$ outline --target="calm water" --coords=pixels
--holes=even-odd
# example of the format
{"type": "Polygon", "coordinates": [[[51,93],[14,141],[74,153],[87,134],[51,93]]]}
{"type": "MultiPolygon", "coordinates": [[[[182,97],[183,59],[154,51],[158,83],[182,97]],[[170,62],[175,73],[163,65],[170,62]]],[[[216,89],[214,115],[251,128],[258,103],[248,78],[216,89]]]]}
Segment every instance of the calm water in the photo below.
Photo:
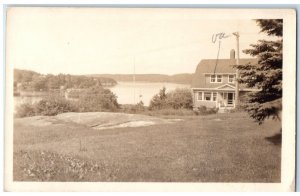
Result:
{"type": "Polygon", "coordinates": [[[118,84],[110,89],[113,92],[117,95],[118,99],[118,103],[123,104],[132,104],[140,102],[138,101],[143,101],[144,105],[148,106],[150,101],[154,95],[158,93],[160,89],[162,89],[165,85],[167,93],[169,90],[173,90],[177,88],[187,88],[191,86],[189,85],[184,84],[166,83],[160,83],[138,82],[134,83],[132,82],[118,82],[118,84]]]}
{"type": "MultiPolygon", "coordinates": [[[[168,83],[160,83],[138,82],[135,83],[131,82],[118,82],[118,84],[110,89],[113,93],[115,93],[118,98],[118,103],[123,104],[132,104],[140,102],[138,101],[143,101],[144,105],[148,106],[150,101],[154,95],[158,93],[160,89],[162,89],[165,85],[167,92],[168,92],[177,88],[187,88],[191,86],[189,85],[182,84],[168,83]]],[[[15,107],[15,108],[20,105],[24,103],[34,103],[39,101],[43,98],[41,97],[14,97],[15,107]]]]}

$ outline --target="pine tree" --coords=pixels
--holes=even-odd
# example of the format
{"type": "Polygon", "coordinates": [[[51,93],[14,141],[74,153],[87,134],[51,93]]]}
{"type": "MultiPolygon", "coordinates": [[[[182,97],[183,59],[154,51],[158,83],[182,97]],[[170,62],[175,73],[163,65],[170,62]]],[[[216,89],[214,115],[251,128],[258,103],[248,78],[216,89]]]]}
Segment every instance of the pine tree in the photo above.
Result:
{"type": "Polygon", "coordinates": [[[260,90],[249,93],[243,106],[253,119],[254,118],[260,125],[265,119],[270,117],[280,119],[280,114],[282,107],[282,50],[283,38],[282,40],[283,23],[283,19],[275,19],[269,20],[263,19],[259,19],[255,21],[261,29],[261,32],[267,33],[267,35],[278,38],[275,41],[259,40],[257,44],[252,44],[250,49],[243,50],[243,52],[257,58],[259,63],[255,64],[249,64],[236,66],[240,71],[240,78],[237,80],[241,83],[243,83],[248,87],[255,87],[260,90]]]}

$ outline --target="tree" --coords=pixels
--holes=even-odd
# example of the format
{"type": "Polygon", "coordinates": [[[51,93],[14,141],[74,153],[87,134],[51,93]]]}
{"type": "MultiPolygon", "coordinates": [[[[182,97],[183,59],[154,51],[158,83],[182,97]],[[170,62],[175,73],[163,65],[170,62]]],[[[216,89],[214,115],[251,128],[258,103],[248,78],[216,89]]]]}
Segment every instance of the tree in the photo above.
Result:
{"type": "Polygon", "coordinates": [[[187,88],[178,88],[166,94],[167,98],[166,99],[166,104],[170,107],[174,109],[192,109],[193,107],[193,100],[191,91],[187,88]]]}
{"type": "Polygon", "coordinates": [[[166,89],[164,86],[159,92],[158,94],[154,95],[150,102],[149,109],[151,110],[170,109],[192,109],[193,103],[192,94],[190,90],[191,89],[183,88],[178,88],[167,93],[166,94],[166,89]]]}
{"type": "Polygon", "coordinates": [[[150,103],[149,108],[150,110],[155,109],[164,109],[162,108],[166,106],[166,97],[167,99],[166,92],[166,88],[164,87],[161,89],[160,89],[159,93],[155,95],[154,96],[151,100],[150,103]]]}
{"type": "Polygon", "coordinates": [[[33,78],[32,83],[32,87],[34,91],[46,91],[47,89],[47,81],[45,77],[37,76],[33,78]]]}
{"type": "Polygon", "coordinates": [[[60,85],[59,80],[57,76],[51,74],[47,74],[46,77],[47,86],[49,90],[58,89],[60,88],[60,85]]]}
{"type": "Polygon", "coordinates": [[[117,101],[117,96],[108,89],[104,89],[103,87],[99,86],[94,86],[87,89],[82,89],[82,93],[79,96],[78,104],[80,112],[92,112],[111,111],[115,111],[119,109],[119,105],[117,101]]]}
{"type": "Polygon", "coordinates": [[[257,58],[258,59],[258,63],[254,65],[253,64],[239,65],[235,66],[240,70],[240,78],[237,80],[241,83],[245,83],[247,87],[255,87],[260,90],[248,94],[246,101],[243,106],[253,119],[254,118],[260,125],[265,119],[270,117],[280,119],[280,114],[282,107],[282,45],[283,41],[282,37],[283,19],[273,19],[269,20],[263,19],[259,19],[255,21],[261,29],[261,32],[267,33],[267,35],[277,38],[275,41],[263,40],[259,40],[257,44],[252,44],[250,49],[243,50],[243,52],[257,58]]]}

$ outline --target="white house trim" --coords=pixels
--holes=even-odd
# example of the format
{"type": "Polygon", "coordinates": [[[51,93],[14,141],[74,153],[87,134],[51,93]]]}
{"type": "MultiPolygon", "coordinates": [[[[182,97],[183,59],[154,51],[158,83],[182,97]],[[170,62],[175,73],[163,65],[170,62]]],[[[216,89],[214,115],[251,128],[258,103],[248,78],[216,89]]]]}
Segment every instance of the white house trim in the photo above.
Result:
{"type": "Polygon", "coordinates": [[[221,90],[225,87],[229,87],[231,89],[235,89],[235,87],[228,84],[223,84],[225,85],[222,85],[216,88],[216,89],[221,90]]]}

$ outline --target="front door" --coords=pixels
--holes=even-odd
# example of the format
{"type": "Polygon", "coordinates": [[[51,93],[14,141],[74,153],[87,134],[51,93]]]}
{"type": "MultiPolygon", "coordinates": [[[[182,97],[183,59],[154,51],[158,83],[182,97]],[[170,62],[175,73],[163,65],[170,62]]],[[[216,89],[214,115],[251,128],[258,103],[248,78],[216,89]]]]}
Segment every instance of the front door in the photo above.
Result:
{"type": "Polygon", "coordinates": [[[234,101],[235,97],[233,92],[222,92],[220,93],[219,102],[219,107],[234,107],[234,101]]]}
{"type": "Polygon", "coordinates": [[[228,106],[232,106],[233,104],[234,98],[233,93],[228,93],[227,100],[227,102],[228,106]]]}

